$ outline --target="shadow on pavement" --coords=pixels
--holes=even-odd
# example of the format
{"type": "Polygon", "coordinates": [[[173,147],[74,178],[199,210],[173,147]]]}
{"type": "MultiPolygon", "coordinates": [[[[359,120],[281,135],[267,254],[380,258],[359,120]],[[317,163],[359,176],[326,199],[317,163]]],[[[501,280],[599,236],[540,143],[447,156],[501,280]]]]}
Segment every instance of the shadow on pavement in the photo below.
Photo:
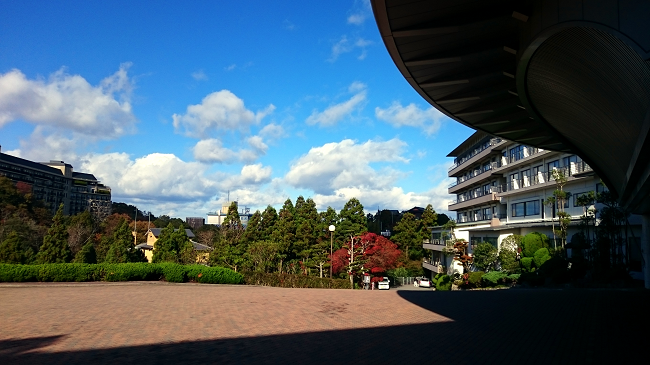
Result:
{"type": "MultiPolygon", "coordinates": [[[[400,326],[202,341],[52,353],[38,352],[38,348],[50,345],[64,337],[59,336],[0,342],[0,364],[128,364],[193,363],[278,364],[287,363],[308,364],[492,364],[589,364],[634,362],[648,363],[646,327],[650,324],[648,307],[650,291],[562,290],[502,290],[463,292],[428,292],[406,291],[398,293],[403,299],[449,318],[453,321],[400,326]]],[[[378,316],[390,315],[390,308],[377,309],[380,305],[372,305],[378,316]]]]}

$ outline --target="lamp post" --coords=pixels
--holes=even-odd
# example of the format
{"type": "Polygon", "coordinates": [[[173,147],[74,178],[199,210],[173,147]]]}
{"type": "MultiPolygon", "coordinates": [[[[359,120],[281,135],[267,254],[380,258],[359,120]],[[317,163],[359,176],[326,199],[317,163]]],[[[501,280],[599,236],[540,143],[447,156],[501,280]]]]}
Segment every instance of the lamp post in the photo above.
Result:
{"type": "Polygon", "coordinates": [[[332,275],[333,257],[333,234],[335,230],[336,227],[333,225],[331,225],[327,228],[329,228],[331,238],[330,257],[330,279],[332,279],[332,275]]]}

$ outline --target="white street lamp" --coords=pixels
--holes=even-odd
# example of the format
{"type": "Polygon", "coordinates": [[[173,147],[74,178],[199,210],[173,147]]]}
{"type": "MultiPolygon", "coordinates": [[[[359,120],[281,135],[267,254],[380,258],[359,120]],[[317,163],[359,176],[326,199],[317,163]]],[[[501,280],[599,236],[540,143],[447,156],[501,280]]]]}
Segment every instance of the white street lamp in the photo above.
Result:
{"type": "Polygon", "coordinates": [[[330,257],[330,279],[332,279],[332,275],[333,257],[333,234],[335,230],[336,227],[334,225],[330,225],[329,228],[331,238],[330,257]]]}

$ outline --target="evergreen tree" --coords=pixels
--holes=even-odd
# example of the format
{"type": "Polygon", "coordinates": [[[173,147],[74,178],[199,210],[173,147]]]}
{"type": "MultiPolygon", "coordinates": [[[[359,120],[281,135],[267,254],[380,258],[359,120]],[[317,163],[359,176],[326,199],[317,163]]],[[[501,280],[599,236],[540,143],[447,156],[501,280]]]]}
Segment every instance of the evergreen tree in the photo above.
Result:
{"type": "Polygon", "coordinates": [[[161,230],[158,240],[155,242],[152,262],[156,263],[165,262],[182,263],[190,248],[191,244],[184,228],[179,229],[175,229],[172,223],[169,223],[167,227],[161,230]]]}
{"type": "Polygon", "coordinates": [[[280,271],[285,260],[290,258],[289,256],[293,250],[293,245],[295,238],[296,227],[295,222],[295,209],[292,203],[291,199],[287,199],[284,204],[279,213],[278,219],[275,225],[275,229],[271,235],[271,240],[278,243],[280,247],[279,253],[280,257],[280,271]]]}
{"type": "Polygon", "coordinates": [[[25,252],[22,248],[20,238],[16,232],[12,231],[7,237],[0,245],[0,263],[15,264],[26,264],[26,256],[25,252]]]}
{"type": "Polygon", "coordinates": [[[431,204],[428,204],[425,209],[419,222],[418,228],[420,235],[420,240],[426,240],[431,238],[430,228],[436,226],[437,226],[437,214],[433,208],[431,204]]]}
{"type": "Polygon", "coordinates": [[[248,245],[252,244],[252,243],[257,241],[262,240],[263,229],[262,224],[262,215],[258,209],[250,218],[242,236],[242,240],[248,245]]]}
{"type": "Polygon", "coordinates": [[[261,231],[262,239],[265,240],[270,240],[276,224],[278,219],[278,215],[276,210],[272,206],[268,205],[264,211],[262,215],[261,231]]]}
{"type": "Polygon", "coordinates": [[[134,237],[129,227],[129,223],[124,219],[113,234],[113,240],[106,255],[105,262],[110,263],[147,262],[144,253],[140,250],[135,248],[135,242],[134,237]]]}
{"type": "Polygon", "coordinates": [[[246,260],[245,256],[247,244],[243,239],[244,231],[238,212],[238,206],[236,202],[232,202],[229,207],[226,219],[221,227],[220,234],[215,244],[214,250],[210,253],[210,261],[212,265],[223,266],[228,267],[236,271],[246,264],[246,260]]]}
{"type": "Polygon", "coordinates": [[[97,257],[95,249],[93,243],[89,242],[82,247],[80,251],[78,251],[73,261],[73,262],[78,263],[97,264],[97,257]]]}
{"type": "Polygon", "coordinates": [[[366,232],[367,232],[367,219],[365,214],[363,205],[355,198],[351,198],[345,205],[339,214],[339,224],[336,228],[335,235],[340,248],[344,243],[350,241],[350,236],[358,236],[366,232]]]}
{"type": "Polygon", "coordinates": [[[418,231],[418,223],[415,219],[414,215],[410,213],[405,213],[399,223],[394,226],[394,233],[391,237],[391,240],[397,244],[400,250],[404,252],[407,258],[413,258],[417,259],[418,253],[414,248],[422,246],[422,242],[421,237],[418,231]]]}
{"type": "Polygon", "coordinates": [[[37,255],[36,260],[37,262],[42,264],[51,263],[65,263],[71,261],[71,253],[67,242],[68,234],[64,223],[63,210],[63,204],[61,204],[53,218],[53,222],[47,234],[44,238],[43,243],[37,255]]]}

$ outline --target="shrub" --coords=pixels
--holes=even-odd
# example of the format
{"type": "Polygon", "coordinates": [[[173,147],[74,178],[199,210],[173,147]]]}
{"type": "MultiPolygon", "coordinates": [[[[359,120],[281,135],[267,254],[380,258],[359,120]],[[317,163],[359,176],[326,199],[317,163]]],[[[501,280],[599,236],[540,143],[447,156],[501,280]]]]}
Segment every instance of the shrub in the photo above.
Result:
{"type": "Polygon", "coordinates": [[[442,275],[438,280],[437,284],[436,285],[436,290],[443,291],[447,291],[451,290],[452,282],[451,277],[448,275],[442,275]]]}
{"type": "Polygon", "coordinates": [[[485,274],[486,273],[482,271],[478,271],[476,272],[471,272],[469,273],[468,282],[469,287],[471,287],[476,288],[481,286],[481,282],[482,278],[485,274]]]}
{"type": "Polygon", "coordinates": [[[483,242],[479,243],[473,251],[473,264],[478,268],[482,270],[488,270],[495,265],[497,260],[498,254],[498,250],[491,243],[483,242]]]}
{"type": "Polygon", "coordinates": [[[527,257],[533,257],[536,251],[542,248],[549,247],[549,240],[547,236],[543,234],[536,232],[531,232],[523,237],[522,241],[522,245],[523,249],[522,252],[522,256],[527,257]]]}
{"type": "Polygon", "coordinates": [[[73,261],[73,262],[78,263],[97,264],[97,258],[96,253],[93,243],[89,242],[81,248],[81,250],[77,252],[73,261]]]}
{"type": "Polygon", "coordinates": [[[487,286],[495,286],[499,284],[500,282],[504,282],[504,280],[508,275],[505,273],[498,271],[493,271],[486,273],[482,278],[482,282],[487,286]]]}
{"type": "Polygon", "coordinates": [[[535,252],[533,258],[534,263],[537,268],[541,268],[543,264],[547,261],[551,259],[551,257],[548,249],[546,248],[541,248],[535,252]]]}
{"type": "Polygon", "coordinates": [[[533,266],[533,258],[529,257],[522,257],[520,261],[524,272],[530,272],[534,271],[533,266]]]}
{"type": "Polygon", "coordinates": [[[207,267],[199,265],[182,265],[169,263],[159,264],[140,263],[104,264],[76,264],[69,264],[15,265],[7,264],[0,264],[0,282],[25,282],[29,281],[56,282],[107,281],[155,281],[163,279],[170,282],[181,282],[190,280],[202,283],[225,284],[238,284],[243,282],[243,276],[229,269],[218,267],[207,267]]]}
{"type": "Polygon", "coordinates": [[[350,281],[346,279],[334,279],[313,277],[311,276],[287,274],[271,273],[248,272],[244,274],[244,283],[251,285],[257,285],[278,287],[299,288],[320,288],[343,289],[350,289],[350,281]]]}
{"type": "Polygon", "coordinates": [[[519,274],[511,274],[507,276],[508,281],[514,283],[518,282],[519,279],[521,275],[519,274]]]}

